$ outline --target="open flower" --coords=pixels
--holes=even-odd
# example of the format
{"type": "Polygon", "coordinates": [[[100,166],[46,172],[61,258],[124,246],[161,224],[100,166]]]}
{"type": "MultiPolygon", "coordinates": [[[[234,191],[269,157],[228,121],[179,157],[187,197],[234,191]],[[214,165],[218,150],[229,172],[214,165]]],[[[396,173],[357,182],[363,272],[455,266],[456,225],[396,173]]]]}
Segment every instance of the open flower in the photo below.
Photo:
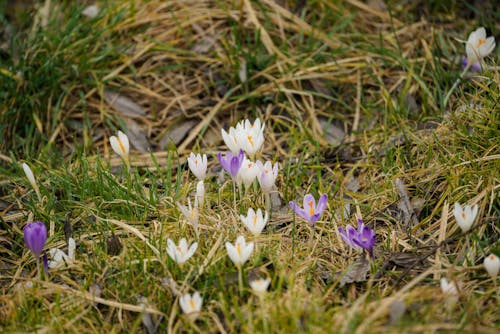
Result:
{"type": "Polygon", "coordinates": [[[179,298],[179,303],[182,310],[185,314],[192,316],[194,316],[193,321],[197,316],[196,312],[197,313],[201,311],[202,303],[203,300],[198,291],[195,291],[192,295],[188,293],[187,293],[183,295],[179,298]]]}
{"type": "Polygon", "coordinates": [[[345,232],[343,228],[339,227],[339,233],[345,242],[351,247],[355,249],[365,249],[372,255],[373,248],[375,243],[375,238],[376,236],[374,231],[363,223],[362,219],[358,219],[358,229],[356,229],[350,225],[348,225],[345,232]]]}
{"type": "Polygon", "coordinates": [[[494,50],[495,46],[495,40],[493,36],[486,38],[486,31],[484,27],[480,27],[471,33],[466,43],[466,51],[467,57],[469,62],[473,63],[481,60],[488,55],[494,50]]]}
{"type": "Polygon", "coordinates": [[[243,183],[247,189],[251,184],[252,184],[257,177],[260,172],[260,170],[257,164],[245,158],[240,169],[239,170],[237,176],[237,181],[239,184],[243,183]]]}
{"type": "Polygon", "coordinates": [[[44,223],[40,221],[36,221],[31,223],[27,223],[23,230],[24,238],[26,244],[33,254],[37,259],[40,257],[46,242],[47,238],[47,231],[46,227],[44,223]]]}
{"type": "Polygon", "coordinates": [[[478,210],[478,204],[475,205],[471,208],[468,204],[463,207],[457,202],[455,202],[454,208],[453,212],[456,220],[459,225],[464,233],[468,231],[471,227],[476,217],[478,210]]]}
{"type": "Polygon", "coordinates": [[[244,236],[239,236],[236,241],[234,245],[228,242],[225,244],[228,255],[234,264],[239,267],[243,265],[249,258],[254,248],[254,243],[246,243],[244,236]]]}
{"type": "Polygon", "coordinates": [[[241,149],[237,155],[236,155],[231,152],[227,151],[225,156],[224,158],[220,152],[219,152],[217,156],[220,163],[224,169],[225,170],[230,174],[234,181],[235,179],[236,181],[236,177],[245,157],[244,158],[244,153],[241,149]]]}
{"type": "Polygon", "coordinates": [[[121,157],[128,162],[129,156],[129,140],[126,134],[125,135],[122,131],[118,131],[118,135],[116,136],[111,136],[110,138],[110,142],[111,146],[115,153],[119,155],[121,157]]]}
{"type": "Polygon", "coordinates": [[[224,142],[229,149],[233,154],[237,154],[240,152],[241,148],[238,141],[238,137],[237,133],[243,131],[242,123],[238,123],[236,129],[232,127],[229,130],[229,132],[227,132],[223,129],[221,129],[221,132],[224,142]]]}
{"type": "Polygon", "coordinates": [[[236,137],[239,147],[245,151],[245,153],[252,156],[256,154],[256,152],[260,150],[264,141],[263,130],[264,132],[265,123],[261,127],[261,122],[258,117],[252,125],[249,120],[245,120],[243,124],[243,128],[239,131],[235,132],[236,137]]]}
{"type": "Polygon", "coordinates": [[[253,291],[258,294],[262,294],[266,292],[270,284],[271,280],[270,278],[261,279],[263,278],[260,279],[252,280],[249,284],[253,291]]]}
{"type": "Polygon", "coordinates": [[[493,279],[497,276],[500,269],[500,258],[493,254],[488,255],[484,260],[484,266],[488,273],[493,279]]]}
{"type": "Polygon", "coordinates": [[[198,197],[195,196],[194,207],[192,207],[190,199],[188,197],[188,207],[185,206],[178,203],[177,204],[180,210],[187,220],[189,224],[196,228],[198,224],[199,218],[198,201],[198,197]]]}
{"type": "Polygon", "coordinates": [[[258,209],[256,213],[252,208],[249,208],[248,211],[247,216],[240,215],[240,218],[245,226],[248,228],[253,235],[259,235],[262,231],[266,224],[268,219],[268,214],[269,213],[265,212],[265,216],[263,218],[262,210],[258,209]]]}
{"type": "Polygon", "coordinates": [[[262,190],[265,193],[270,193],[273,188],[278,175],[278,170],[279,164],[275,163],[273,167],[271,161],[267,161],[264,165],[261,161],[257,161],[256,163],[261,173],[258,176],[258,180],[262,190]]]}
{"type": "Polygon", "coordinates": [[[70,237],[68,240],[68,252],[67,254],[63,251],[61,249],[55,248],[50,249],[49,252],[51,259],[48,263],[48,267],[52,269],[57,267],[63,264],[64,263],[68,263],[75,260],[75,252],[76,244],[74,239],[70,237]]]}
{"type": "Polygon", "coordinates": [[[207,166],[207,158],[206,154],[201,155],[199,154],[195,155],[192,151],[187,159],[189,167],[192,172],[198,179],[198,180],[202,181],[204,180],[206,176],[207,166]]]}
{"type": "Polygon", "coordinates": [[[23,162],[22,167],[27,178],[31,185],[35,191],[39,199],[41,199],[41,196],[40,191],[35,178],[34,174],[28,164],[24,163],[23,162]]]}
{"type": "Polygon", "coordinates": [[[291,201],[289,203],[290,208],[298,215],[309,222],[310,226],[314,226],[316,222],[320,217],[325,209],[327,204],[327,194],[322,194],[318,201],[317,206],[314,198],[310,193],[304,196],[303,204],[304,208],[300,208],[295,202],[291,201]]]}
{"type": "Polygon", "coordinates": [[[197,249],[199,243],[195,242],[188,248],[187,240],[183,237],[179,242],[178,246],[170,239],[167,240],[167,253],[173,260],[179,264],[185,263],[195,252],[197,249]]]}

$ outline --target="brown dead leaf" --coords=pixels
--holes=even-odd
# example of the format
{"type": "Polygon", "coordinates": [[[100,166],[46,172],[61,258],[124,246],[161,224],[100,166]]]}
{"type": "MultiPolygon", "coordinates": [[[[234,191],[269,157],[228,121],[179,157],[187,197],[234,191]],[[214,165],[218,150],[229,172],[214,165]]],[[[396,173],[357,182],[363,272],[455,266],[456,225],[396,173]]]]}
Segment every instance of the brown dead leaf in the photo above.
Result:
{"type": "Polygon", "coordinates": [[[170,128],[167,132],[159,142],[158,144],[160,149],[164,149],[171,143],[178,145],[186,136],[189,132],[199,121],[193,120],[185,120],[185,121],[170,128]]]}
{"type": "Polygon", "coordinates": [[[400,197],[400,201],[398,203],[398,208],[402,211],[403,215],[403,221],[404,225],[411,229],[414,226],[418,224],[418,220],[410,200],[410,196],[408,192],[407,188],[403,181],[399,178],[395,178],[394,184],[398,193],[400,197]]]}
{"type": "Polygon", "coordinates": [[[364,253],[360,253],[356,259],[349,267],[346,273],[342,277],[340,281],[340,288],[347,284],[355,282],[361,282],[366,281],[366,277],[368,272],[370,268],[368,259],[364,253]]]}
{"type": "Polygon", "coordinates": [[[104,90],[104,98],[106,102],[123,116],[131,118],[145,117],[146,113],[142,107],[127,97],[115,92],[108,90],[104,90]]]}

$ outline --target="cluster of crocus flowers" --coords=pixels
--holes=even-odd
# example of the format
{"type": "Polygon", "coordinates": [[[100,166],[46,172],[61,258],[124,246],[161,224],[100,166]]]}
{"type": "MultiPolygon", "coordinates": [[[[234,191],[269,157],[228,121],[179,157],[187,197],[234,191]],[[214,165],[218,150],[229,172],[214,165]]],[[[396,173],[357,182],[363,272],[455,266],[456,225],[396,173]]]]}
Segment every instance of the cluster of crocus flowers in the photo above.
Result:
{"type": "Polygon", "coordinates": [[[304,195],[303,204],[303,209],[297,204],[291,200],[289,203],[290,208],[298,215],[304,219],[309,223],[311,227],[314,227],[316,221],[320,218],[324,211],[327,205],[327,201],[328,199],[326,194],[321,195],[316,206],[316,199],[310,194],[304,195]]]}
{"type": "Polygon", "coordinates": [[[339,227],[339,233],[342,238],[351,248],[358,249],[364,249],[368,251],[370,255],[373,255],[373,249],[375,242],[375,232],[370,228],[364,224],[362,219],[357,219],[358,224],[358,228],[357,230],[350,225],[347,226],[345,231],[343,228],[339,227]]]}
{"type": "Polygon", "coordinates": [[[179,264],[183,264],[193,256],[196,251],[199,243],[195,242],[188,247],[187,239],[183,238],[179,242],[178,246],[170,239],[167,240],[167,253],[175,262],[179,264]]]}
{"type": "Polygon", "coordinates": [[[243,223],[248,229],[252,234],[256,236],[260,234],[264,228],[268,220],[268,212],[265,212],[264,216],[261,209],[256,210],[249,208],[246,216],[240,214],[240,218],[243,223]]]}
{"type": "Polygon", "coordinates": [[[186,314],[191,320],[195,320],[197,318],[198,314],[201,310],[203,300],[199,292],[196,291],[192,294],[186,293],[179,298],[179,304],[184,314],[186,314]]]}
{"type": "Polygon", "coordinates": [[[224,129],[221,129],[221,134],[226,145],[233,154],[238,154],[241,149],[250,156],[254,156],[261,148],[264,142],[264,137],[263,132],[266,124],[262,124],[258,117],[253,124],[248,119],[238,123],[235,128],[231,127],[227,133],[224,129]]]}
{"type": "Polygon", "coordinates": [[[114,152],[120,156],[125,162],[128,167],[129,163],[129,148],[130,150],[129,140],[126,134],[119,130],[117,136],[111,136],[109,140],[110,140],[110,144],[114,152]]]}
{"type": "Polygon", "coordinates": [[[475,219],[477,215],[478,210],[478,206],[477,204],[472,207],[468,205],[463,206],[456,202],[455,203],[453,213],[458,224],[464,233],[470,230],[475,219]]]}

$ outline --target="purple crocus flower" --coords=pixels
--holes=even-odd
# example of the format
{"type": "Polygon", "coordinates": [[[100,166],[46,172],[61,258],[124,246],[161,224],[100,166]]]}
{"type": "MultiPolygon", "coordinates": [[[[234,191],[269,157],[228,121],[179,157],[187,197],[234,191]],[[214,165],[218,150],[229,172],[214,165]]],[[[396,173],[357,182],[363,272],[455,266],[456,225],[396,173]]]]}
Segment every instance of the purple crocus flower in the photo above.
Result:
{"type": "MultiPolygon", "coordinates": [[[[482,69],[480,63],[477,61],[471,65],[470,70],[473,72],[481,72],[482,69]]],[[[465,69],[468,64],[469,61],[467,57],[462,57],[461,66],[462,64],[462,69],[465,69]]]]}
{"type": "Polygon", "coordinates": [[[236,177],[245,157],[244,154],[243,150],[240,149],[240,153],[236,155],[229,151],[227,152],[226,153],[224,158],[222,155],[223,154],[219,152],[217,155],[219,161],[223,168],[230,174],[234,181],[236,177]]]}
{"type": "Polygon", "coordinates": [[[358,219],[358,228],[357,230],[350,225],[347,226],[345,232],[343,228],[339,227],[339,232],[344,241],[351,247],[355,249],[366,249],[372,256],[373,247],[375,243],[375,232],[364,224],[362,219],[358,219]]]}
{"type": "Polygon", "coordinates": [[[25,226],[23,231],[24,235],[25,242],[28,247],[32,252],[37,259],[39,258],[43,250],[45,243],[47,239],[47,229],[44,223],[40,221],[34,221],[36,222],[29,223],[25,226]]]}
{"type": "Polygon", "coordinates": [[[315,199],[310,193],[304,196],[303,204],[303,208],[299,207],[295,202],[291,201],[289,203],[290,208],[298,215],[308,221],[311,227],[314,227],[315,223],[320,217],[325,209],[327,204],[327,194],[324,194],[319,198],[317,206],[315,199]]]}

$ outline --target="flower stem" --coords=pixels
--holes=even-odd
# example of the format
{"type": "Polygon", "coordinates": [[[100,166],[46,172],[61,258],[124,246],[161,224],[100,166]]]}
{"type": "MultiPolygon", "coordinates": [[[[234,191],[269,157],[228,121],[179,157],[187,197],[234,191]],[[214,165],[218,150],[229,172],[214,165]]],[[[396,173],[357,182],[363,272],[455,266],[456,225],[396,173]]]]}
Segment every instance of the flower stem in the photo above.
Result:
{"type": "Polygon", "coordinates": [[[234,207],[236,211],[236,183],[234,179],[233,180],[233,193],[234,207]]]}
{"type": "Polygon", "coordinates": [[[241,265],[239,266],[238,267],[238,274],[239,292],[241,298],[243,294],[243,272],[242,265],[241,265]]]}
{"type": "Polygon", "coordinates": [[[444,108],[446,108],[448,101],[451,96],[451,95],[458,85],[463,78],[466,73],[470,68],[472,64],[470,61],[469,61],[463,71],[460,75],[458,79],[456,80],[451,88],[448,92],[444,99],[443,104],[444,108]]]}
{"type": "Polygon", "coordinates": [[[314,226],[309,225],[310,229],[309,244],[311,251],[312,251],[314,243],[314,226]]]}

